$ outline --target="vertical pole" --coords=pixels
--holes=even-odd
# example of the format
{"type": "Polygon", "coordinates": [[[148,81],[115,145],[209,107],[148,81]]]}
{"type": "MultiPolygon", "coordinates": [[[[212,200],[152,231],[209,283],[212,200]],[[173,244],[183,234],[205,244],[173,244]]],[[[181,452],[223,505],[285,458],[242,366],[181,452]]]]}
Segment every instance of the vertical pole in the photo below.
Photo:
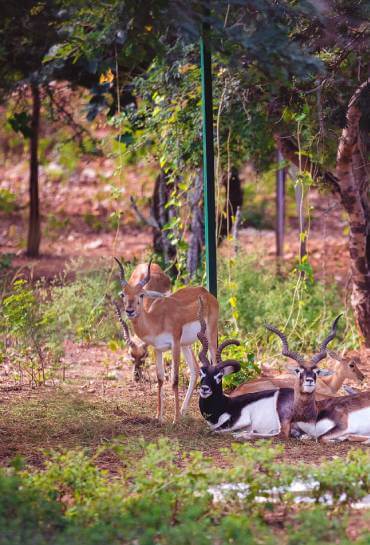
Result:
{"type": "MultiPolygon", "coordinates": [[[[286,172],[285,168],[278,168],[276,175],[276,245],[277,267],[278,274],[281,274],[281,266],[284,254],[285,217],[285,190],[286,172]]],[[[284,159],[280,150],[277,150],[277,161],[279,165],[284,159]]]]}
{"type": "MultiPolygon", "coordinates": [[[[204,198],[204,213],[205,235],[207,288],[215,296],[217,296],[217,273],[216,248],[215,196],[214,165],[213,115],[212,106],[212,76],[211,61],[210,38],[210,25],[207,21],[203,23],[200,48],[201,60],[202,100],[203,134],[203,176],[204,198]]],[[[209,15],[209,9],[204,15],[209,15]]]]}

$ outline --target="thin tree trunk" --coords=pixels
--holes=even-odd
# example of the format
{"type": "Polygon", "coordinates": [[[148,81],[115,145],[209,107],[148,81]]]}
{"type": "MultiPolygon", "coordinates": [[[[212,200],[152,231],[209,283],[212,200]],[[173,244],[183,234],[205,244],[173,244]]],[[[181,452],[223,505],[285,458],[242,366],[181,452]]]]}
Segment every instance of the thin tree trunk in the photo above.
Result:
{"type": "Polygon", "coordinates": [[[166,206],[177,183],[170,180],[168,175],[162,169],[155,181],[151,207],[151,215],[154,219],[157,226],[153,230],[153,245],[154,251],[162,255],[166,265],[171,265],[170,269],[173,275],[177,275],[176,259],[177,253],[176,246],[172,244],[169,238],[170,230],[164,230],[163,227],[173,219],[177,213],[174,206],[166,206]]]}
{"type": "Polygon", "coordinates": [[[337,156],[337,176],[339,181],[342,204],[349,216],[349,250],[351,262],[352,284],[352,295],[351,300],[356,316],[359,328],[364,338],[366,346],[370,348],[370,220],[368,195],[369,185],[369,177],[366,165],[366,146],[361,136],[360,126],[361,114],[357,101],[362,93],[370,84],[370,78],[357,89],[349,103],[346,118],[347,122],[340,139],[337,156]]]}
{"type": "Polygon", "coordinates": [[[29,223],[27,247],[27,255],[31,257],[37,257],[39,254],[39,249],[41,236],[40,221],[38,175],[38,146],[40,115],[40,92],[38,84],[31,84],[32,100],[31,138],[30,139],[30,173],[29,192],[30,198],[29,223]]]}
{"type": "Polygon", "coordinates": [[[243,200],[243,193],[241,185],[241,182],[237,168],[232,167],[230,172],[223,175],[222,183],[223,183],[225,190],[225,203],[220,222],[221,222],[220,233],[218,243],[219,243],[232,232],[232,227],[236,212],[238,207],[242,208],[243,200]]]}
{"type": "Polygon", "coordinates": [[[203,211],[203,182],[201,172],[197,172],[194,182],[194,187],[189,193],[189,203],[191,211],[191,225],[187,257],[187,266],[189,277],[190,279],[194,278],[200,262],[204,236],[203,211]]]}
{"type": "Polygon", "coordinates": [[[303,259],[307,254],[307,249],[306,240],[307,236],[306,231],[306,221],[304,213],[304,194],[303,190],[302,185],[298,183],[294,187],[297,213],[299,225],[299,239],[300,243],[299,248],[299,258],[301,263],[303,259]]]}
{"type": "MultiPolygon", "coordinates": [[[[286,173],[286,169],[279,167],[276,174],[276,245],[277,267],[277,272],[279,276],[281,273],[281,268],[284,256],[284,246],[285,224],[285,195],[286,173]]],[[[284,158],[280,150],[277,150],[277,162],[281,163],[284,158]]]]}

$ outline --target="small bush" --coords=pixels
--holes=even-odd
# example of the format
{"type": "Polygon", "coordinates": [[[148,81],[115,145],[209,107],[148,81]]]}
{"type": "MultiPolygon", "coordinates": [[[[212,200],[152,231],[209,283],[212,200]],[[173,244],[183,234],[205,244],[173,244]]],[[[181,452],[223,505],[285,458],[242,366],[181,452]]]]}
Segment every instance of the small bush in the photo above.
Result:
{"type": "Polygon", "coordinates": [[[80,272],[79,268],[81,264],[75,263],[69,272],[75,271],[76,277],[72,282],[67,283],[62,279],[61,285],[55,284],[45,292],[43,307],[45,314],[50,325],[50,330],[57,335],[61,335],[65,338],[94,342],[101,341],[109,341],[117,336],[119,328],[112,305],[107,300],[106,296],[111,295],[117,298],[119,287],[109,269],[102,267],[98,270],[80,272]]]}
{"type": "Polygon", "coordinates": [[[1,189],[0,187],[0,211],[5,213],[9,213],[13,212],[16,208],[16,198],[15,194],[6,189],[1,189]]]}
{"type": "MultiPolygon", "coordinates": [[[[219,296],[224,331],[232,331],[234,335],[236,326],[248,352],[257,354],[261,350],[271,353],[281,353],[281,343],[277,337],[267,332],[264,326],[266,322],[274,325],[286,332],[292,348],[300,350],[304,353],[317,350],[323,337],[329,332],[334,318],[346,309],[337,285],[326,286],[310,279],[298,281],[297,273],[292,273],[286,278],[278,278],[273,270],[261,265],[261,259],[257,256],[247,256],[242,254],[231,264],[231,280],[226,275],[227,267],[220,267],[221,274],[219,296]]],[[[357,345],[358,337],[351,314],[343,317],[340,323],[340,332],[337,340],[333,341],[332,346],[340,343],[341,348],[351,348],[357,345]]]]}
{"type": "Polygon", "coordinates": [[[16,280],[11,287],[11,292],[4,297],[1,304],[2,308],[2,314],[0,320],[1,331],[0,342],[2,349],[1,359],[7,358],[12,367],[15,378],[21,382],[27,377],[31,385],[40,385],[53,375],[53,371],[58,367],[63,350],[61,337],[50,337],[48,318],[41,308],[33,287],[24,280],[16,280]]]}
{"type": "MultiPolygon", "coordinates": [[[[267,443],[234,446],[229,454],[231,464],[224,468],[217,467],[199,452],[181,453],[179,445],[163,439],[151,444],[136,443],[137,456],[127,467],[126,460],[126,448],[130,445],[124,441],[106,446],[122,458],[122,472],[113,479],[103,470],[99,470],[86,452],[50,453],[44,469],[33,471],[20,468],[18,462],[9,469],[0,468],[0,545],[91,545],[150,545],[157,542],[163,545],[212,545],[216,543],[238,545],[278,545],[278,543],[320,545],[335,542],[341,545],[348,545],[349,541],[346,537],[349,510],[337,512],[337,501],[329,508],[322,505],[297,504],[294,510],[289,509],[290,500],[283,490],[299,475],[300,468],[277,463],[277,456],[282,452],[276,451],[267,443]],[[285,508],[286,515],[277,533],[267,521],[275,508],[285,508]],[[225,491],[225,484],[244,486],[244,495],[235,487],[215,500],[214,489],[222,487],[225,491]],[[275,491],[274,504],[267,500],[275,491]]],[[[367,462],[359,464],[359,472],[363,477],[368,471],[367,462]]],[[[364,532],[355,543],[366,543],[370,535],[364,532]]]]}

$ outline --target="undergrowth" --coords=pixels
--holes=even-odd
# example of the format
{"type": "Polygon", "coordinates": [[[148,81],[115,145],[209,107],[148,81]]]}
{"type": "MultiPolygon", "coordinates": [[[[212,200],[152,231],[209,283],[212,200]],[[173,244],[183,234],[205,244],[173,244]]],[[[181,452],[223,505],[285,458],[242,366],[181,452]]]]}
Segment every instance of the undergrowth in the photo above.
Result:
{"type": "Polygon", "coordinates": [[[315,469],[316,488],[320,491],[313,503],[297,504],[294,495],[289,490],[289,485],[297,479],[307,479],[311,468],[302,464],[296,466],[276,463],[282,449],[274,449],[265,441],[258,445],[236,444],[222,454],[232,462],[227,468],[220,468],[198,451],[182,454],[178,444],[162,439],[155,443],[136,442],[134,445],[123,439],[108,445],[93,456],[80,450],[61,453],[51,452],[43,469],[30,470],[23,467],[20,459],[15,460],[10,468],[0,470],[0,545],[124,544],[149,545],[156,543],[163,545],[264,544],[268,545],[307,543],[314,545],[334,541],[341,545],[352,543],[366,543],[370,536],[366,531],[358,532],[358,541],[349,540],[346,536],[351,503],[360,499],[367,493],[367,476],[370,465],[369,457],[360,451],[349,453],[346,473],[340,475],[345,496],[337,497],[326,477],[328,470],[335,476],[341,469],[333,461],[315,469]],[[121,461],[120,473],[112,479],[106,471],[98,468],[96,462],[102,451],[113,451],[121,461]],[[271,518],[278,512],[286,513],[278,526],[271,525],[271,518]],[[134,448],[136,453],[130,465],[126,465],[127,452],[134,448]],[[355,490],[352,483],[355,478],[358,484],[355,490]],[[324,499],[332,496],[330,504],[324,499]]]}
{"type": "Polygon", "coordinates": [[[269,322],[285,332],[292,347],[305,353],[317,350],[322,340],[330,331],[332,322],[338,314],[344,313],[339,325],[339,334],[330,346],[342,348],[354,348],[358,346],[358,336],[354,323],[352,312],[346,309],[345,295],[337,284],[325,285],[309,276],[300,278],[294,270],[285,277],[278,277],[272,267],[261,266],[262,256],[239,255],[231,263],[230,267],[220,266],[221,276],[219,284],[219,298],[221,309],[221,330],[235,334],[240,336],[251,352],[258,353],[262,351],[268,354],[281,353],[280,340],[266,331],[265,324],[269,322]]]}
{"type": "MultiPolygon", "coordinates": [[[[273,357],[281,360],[281,348],[279,339],[266,332],[265,323],[269,322],[286,331],[291,347],[305,353],[317,350],[323,338],[329,331],[335,317],[345,309],[338,285],[325,286],[309,277],[298,280],[297,273],[293,272],[285,278],[277,277],[271,269],[261,265],[258,256],[241,255],[228,266],[222,262],[219,268],[221,272],[219,286],[220,318],[219,340],[229,337],[240,338],[241,346],[228,348],[224,355],[242,361],[242,371],[225,379],[225,387],[232,387],[258,373],[262,360],[273,357]]],[[[112,305],[107,296],[119,299],[119,285],[115,267],[102,266],[90,271],[84,271],[80,263],[76,263],[51,285],[39,283],[35,286],[22,282],[15,282],[3,299],[2,305],[5,312],[6,324],[5,333],[1,336],[4,360],[5,346],[18,346],[18,355],[24,358],[24,340],[28,347],[36,332],[42,352],[44,345],[48,352],[60,352],[65,339],[88,342],[105,342],[112,348],[122,346],[121,331],[112,305]],[[32,297],[34,313],[19,305],[19,300],[32,297]],[[72,271],[74,278],[71,282],[67,280],[72,271]]],[[[355,348],[358,340],[351,312],[347,312],[341,320],[339,337],[331,343],[333,348],[355,348]]]]}

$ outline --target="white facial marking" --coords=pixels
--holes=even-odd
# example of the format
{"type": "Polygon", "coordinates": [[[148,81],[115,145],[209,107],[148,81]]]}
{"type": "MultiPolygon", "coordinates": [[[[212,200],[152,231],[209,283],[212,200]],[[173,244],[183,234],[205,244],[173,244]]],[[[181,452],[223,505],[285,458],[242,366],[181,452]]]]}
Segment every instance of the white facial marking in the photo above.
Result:
{"type": "Polygon", "coordinates": [[[311,393],[315,390],[316,386],[314,383],[304,383],[302,387],[302,391],[306,393],[311,393]]]}
{"type": "Polygon", "coordinates": [[[199,370],[200,376],[201,380],[202,379],[206,377],[206,373],[201,369],[199,370]]]}
{"type": "Polygon", "coordinates": [[[199,391],[200,397],[205,398],[203,399],[210,397],[212,394],[212,390],[207,386],[201,386],[199,391]]]}
{"type": "Polygon", "coordinates": [[[219,385],[222,380],[223,376],[223,372],[219,372],[221,373],[216,374],[214,377],[215,382],[219,385]]]}

